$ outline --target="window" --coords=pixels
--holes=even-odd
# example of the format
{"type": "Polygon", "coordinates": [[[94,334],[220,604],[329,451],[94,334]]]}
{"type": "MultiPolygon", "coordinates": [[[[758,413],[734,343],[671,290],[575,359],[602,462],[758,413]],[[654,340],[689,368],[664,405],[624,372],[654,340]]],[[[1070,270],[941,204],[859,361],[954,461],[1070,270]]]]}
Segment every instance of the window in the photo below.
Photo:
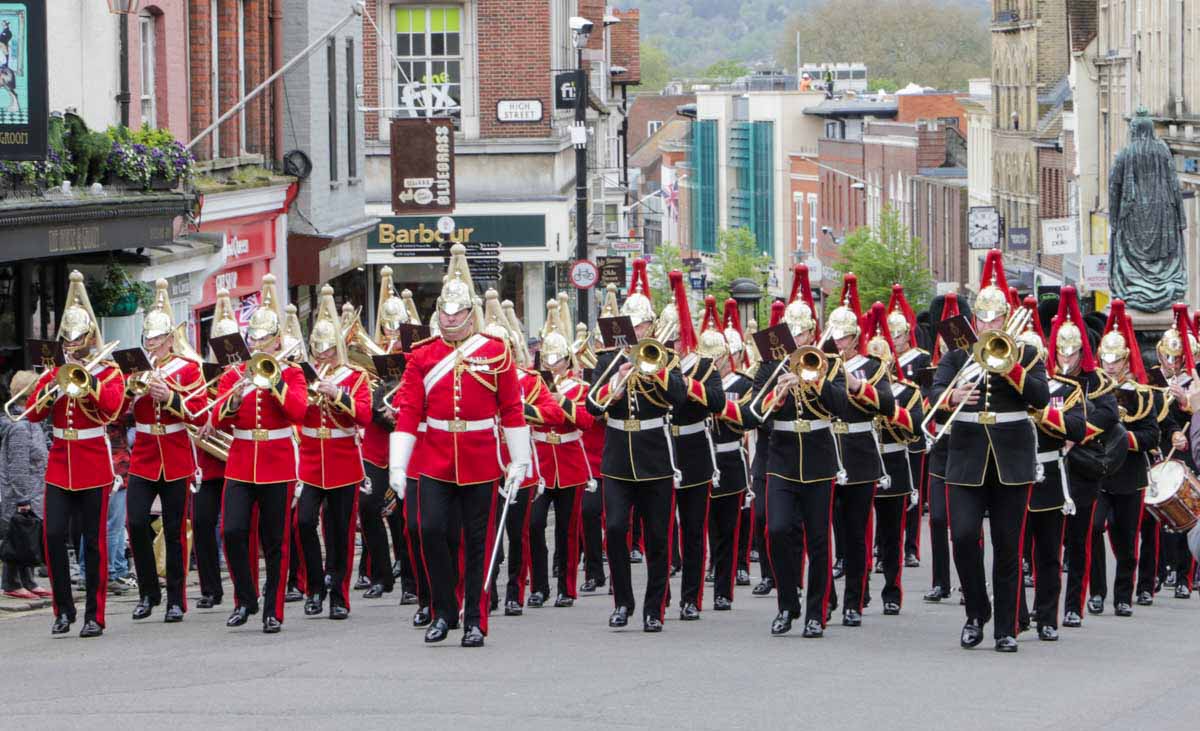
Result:
{"type": "Polygon", "coordinates": [[[663,122],[658,120],[652,120],[647,123],[647,136],[649,137],[654,135],[663,126],[663,122]]]}
{"type": "Polygon", "coordinates": [[[809,221],[809,235],[811,243],[815,249],[818,238],[818,204],[819,198],[818,194],[813,193],[809,193],[807,197],[809,221]]]}
{"type": "Polygon", "coordinates": [[[394,10],[395,46],[397,58],[397,103],[400,117],[460,117],[462,100],[462,44],[461,33],[463,12],[461,7],[399,7],[394,10]]]}
{"type": "Polygon", "coordinates": [[[148,13],[140,16],[139,21],[139,29],[141,45],[140,54],[141,86],[141,117],[142,123],[157,128],[156,101],[156,56],[156,27],[155,18],[148,13]]]}
{"type": "Polygon", "coordinates": [[[333,37],[327,41],[327,86],[328,110],[329,181],[338,181],[337,130],[337,96],[336,41],[333,37]]]}
{"type": "Polygon", "coordinates": [[[348,177],[352,179],[357,177],[357,152],[356,147],[357,139],[356,110],[355,59],[354,38],[346,38],[346,105],[348,177]]]}
{"type": "Polygon", "coordinates": [[[804,229],[803,193],[793,193],[793,199],[795,238],[795,251],[804,251],[804,229]]]}

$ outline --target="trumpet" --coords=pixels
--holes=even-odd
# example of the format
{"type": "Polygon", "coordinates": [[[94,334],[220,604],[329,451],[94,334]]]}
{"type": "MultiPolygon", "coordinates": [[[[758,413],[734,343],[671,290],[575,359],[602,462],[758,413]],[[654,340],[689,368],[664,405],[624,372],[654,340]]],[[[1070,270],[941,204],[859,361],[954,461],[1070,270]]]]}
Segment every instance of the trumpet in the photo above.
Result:
{"type": "Polygon", "coordinates": [[[298,341],[293,343],[276,356],[265,353],[256,353],[246,363],[245,370],[239,379],[226,393],[211,401],[203,408],[191,416],[199,417],[207,413],[230,398],[234,393],[241,393],[243,397],[254,390],[272,388],[282,376],[284,366],[282,362],[299,349],[302,343],[298,341]]]}
{"type": "Polygon", "coordinates": [[[58,368],[54,384],[45,389],[34,404],[14,417],[8,411],[14,403],[27,396],[33,385],[14,395],[5,405],[5,411],[12,422],[17,422],[64,394],[71,398],[78,398],[82,395],[90,380],[92,369],[111,354],[119,344],[119,341],[112,341],[104,346],[89,360],[83,364],[67,363],[58,368]]]}
{"type": "Polygon", "coordinates": [[[669,362],[669,354],[666,348],[659,340],[652,338],[643,338],[636,343],[629,356],[634,367],[623,377],[619,376],[610,389],[614,393],[623,390],[631,377],[650,377],[667,366],[669,362]]]}
{"type": "Polygon", "coordinates": [[[761,413],[761,409],[767,396],[772,390],[785,369],[797,376],[803,388],[816,388],[828,371],[828,360],[821,347],[809,345],[797,348],[777,365],[775,370],[765,383],[763,387],[750,403],[749,407],[753,415],[760,420],[765,420],[766,415],[761,413]]]}
{"type": "Polygon", "coordinates": [[[317,371],[317,380],[312,383],[308,384],[309,403],[312,405],[323,406],[326,400],[326,396],[319,391],[318,387],[329,375],[332,367],[328,364],[323,364],[317,371]]]}

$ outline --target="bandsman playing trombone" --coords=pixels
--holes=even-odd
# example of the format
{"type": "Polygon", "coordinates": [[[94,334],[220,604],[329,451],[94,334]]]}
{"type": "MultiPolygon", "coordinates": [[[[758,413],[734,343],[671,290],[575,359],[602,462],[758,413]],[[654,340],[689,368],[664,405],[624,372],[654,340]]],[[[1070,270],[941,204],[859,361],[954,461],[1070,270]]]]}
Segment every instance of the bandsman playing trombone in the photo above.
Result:
{"type": "Polygon", "coordinates": [[[109,495],[116,482],[104,426],[118,416],[123,403],[124,379],[117,365],[106,358],[116,344],[101,346],[101,333],[85,289],[81,272],[72,271],[58,334],[66,361],[63,366],[46,369],[27,398],[25,414],[34,422],[51,419],[54,434],[47,460],[44,521],[47,566],[53,591],[54,620],[51,634],[66,634],[78,616],[72,592],[67,549],[72,519],[77,520],[87,555],[85,574],[85,615],[80,637],[98,637],[104,632],[107,577],[106,527],[109,495]]]}
{"type": "Polygon", "coordinates": [[[132,409],[136,430],[128,473],[128,530],[139,590],[139,600],[132,613],[133,620],[147,619],[163,600],[155,558],[151,510],[156,497],[161,505],[162,532],[165,544],[167,604],[163,622],[181,622],[188,608],[186,593],[187,574],[186,537],[189,490],[188,483],[198,481],[196,454],[187,430],[188,423],[201,424],[205,419],[193,415],[207,403],[207,391],[199,362],[176,353],[177,330],[172,317],[167,280],[157,280],[155,302],[143,320],[142,344],[154,369],[128,379],[125,406],[132,409]]]}
{"type": "Polygon", "coordinates": [[[1004,331],[1011,311],[1023,309],[1010,301],[1000,251],[993,250],[988,253],[975,306],[975,327],[981,338],[976,345],[977,359],[961,347],[946,354],[940,361],[929,397],[935,408],[950,411],[946,476],[949,516],[955,562],[964,593],[967,620],[959,637],[962,648],[973,648],[983,640],[983,627],[993,616],[980,539],[984,512],[988,513],[993,554],[994,624],[995,649],[1000,652],[1017,652],[1017,598],[1021,587],[1021,536],[1031,485],[1035,480],[1036,434],[1028,410],[1045,408],[1049,400],[1046,372],[1037,349],[1015,340],[1015,335],[1004,331]],[[959,377],[973,373],[975,378],[959,377]]]}
{"type": "Polygon", "coordinates": [[[217,427],[232,429],[233,439],[227,464],[222,531],[230,574],[234,585],[236,604],[226,623],[230,627],[242,626],[259,611],[258,590],[251,572],[249,545],[253,509],[258,508],[259,540],[266,567],[266,580],[263,592],[263,633],[273,634],[281,631],[284,614],[285,579],[289,560],[290,515],[297,470],[294,428],[303,422],[309,401],[306,380],[300,367],[286,361],[283,346],[283,315],[279,308],[274,275],[264,275],[260,307],[252,314],[247,331],[247,345],[253,355],[250,362],[229,369],[220,382],[217,398],[211,403],[217,427]]]}
{"type": "Polygon", "coordinates": [[[349,594],[360,485],[364,492],[373,492],[375,487],[365,482],[358,430],[371,420],[371,392],[367,373],[348,363],[332,287],[327,284],[321,290],[317,316],[309,338],[309,348],[318,379],[308,387],[308,405],[300,432],[299,455],[299,480],[296,490],[298,528],[307,582],[304,612],[307,617],[322,614],[322,600],[326,592],[325,576],[329,577],[329,619],[337,620],[347,619],[350,609],[349,594]],[[324,521],[326,561],[322,565],[318,521],[324,521]]]}

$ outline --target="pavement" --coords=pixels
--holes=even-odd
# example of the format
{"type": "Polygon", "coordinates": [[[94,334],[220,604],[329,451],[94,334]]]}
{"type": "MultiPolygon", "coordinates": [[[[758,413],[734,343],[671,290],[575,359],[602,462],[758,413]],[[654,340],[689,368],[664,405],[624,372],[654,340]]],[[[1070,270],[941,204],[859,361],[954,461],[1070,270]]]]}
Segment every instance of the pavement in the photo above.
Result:
{"type": "MultiPolygon", "coordinates": [[[[429,646],[409,623],[413,607],[397,607],[398,593],[373,601],[353,596],[351,619],[341,622],[303,616],[300,604],[289,604],[282,634],[263,635],[256,620],[237,630],[224,627],[232,591],[219,609],[191,611],[182,624],[164,625],[160,608],[149,620],[132,623],[133,594],[111,598],[107,629],[103,638],[82,641],[76,633],[52,638],[50,610],[0,613],[0,728],[164,727],[212,729],[281,726],[291,729],[453,728],[457,729],[626,728],[717,729],[801,727],[851,729],[1166,729],[1194,727],[1200,704],[1191,682],[1200,654],[1194,635],[1200,599],[1178,600],[1163,591],[1151,607],[1135,607],[1134,617],[1087,616],[1081,629],[1062,629],[1059,643],[1041,643],[1031,631],[1020,636],[1020,653],[1002,656],[991,649],[990,633],[976,650],[960,650],[957,637],[965,616],[956,599],[928,605],[920,600],[929,581],[928,556],[921,568],[904,571],[905,603],[901,616],[882,617],[878,593],[882,576],[872,575],[875,599],[857,630],[831,623],[823,639],[768,634],[776,598],[759,598],[739,586],[733,612],[704,611],[702,621],[682,623],[673,607],[661,634],[644,634],[636,617],[627,630],[611,631],[606,624],[612,601],[602,590],[567,609],[529,609],[518,619],[493,615],[485,649],[459,648],[457,632],[443,644],[429,646]]],[[[633,568],[640,591],[645,564],[633,568]]]]}

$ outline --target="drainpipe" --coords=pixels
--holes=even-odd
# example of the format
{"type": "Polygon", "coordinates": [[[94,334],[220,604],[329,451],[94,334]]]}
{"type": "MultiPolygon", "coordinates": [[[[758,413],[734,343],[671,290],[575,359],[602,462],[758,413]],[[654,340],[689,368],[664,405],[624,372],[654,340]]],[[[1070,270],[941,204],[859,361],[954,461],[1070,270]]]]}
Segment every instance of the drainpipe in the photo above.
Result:
{"type": "MultiPolygon", "coordinates": [[[[273,136],[272,147],[272,158],[281,165],[283,155],[284,137],[284,107],[283,88],[282,84],[276,84],[272,91],[273,136]]],[[[283,65],[283,40],[282,36],[283,0],[271,0],[271,6],[269,20],[269,25],[271,36],[271,64],[272,72],[279,70],[283,65]]]]}

